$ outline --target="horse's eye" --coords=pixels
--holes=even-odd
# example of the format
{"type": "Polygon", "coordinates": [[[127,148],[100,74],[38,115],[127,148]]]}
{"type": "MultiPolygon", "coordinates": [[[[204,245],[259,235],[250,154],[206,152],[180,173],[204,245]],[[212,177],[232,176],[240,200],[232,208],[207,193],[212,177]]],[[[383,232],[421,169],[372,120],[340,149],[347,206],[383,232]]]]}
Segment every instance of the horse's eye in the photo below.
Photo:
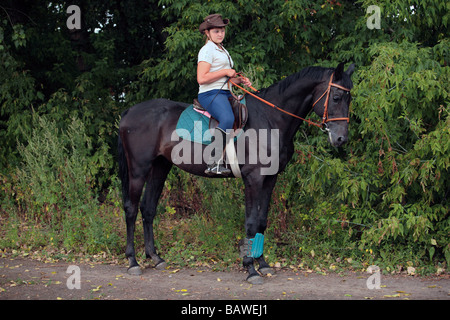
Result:
{"type": "Polygon", "coordinates": [[[334,95],[333,98],[334,101],[338,101],[342,98],[340,96],[336,95],[334,95]]]}

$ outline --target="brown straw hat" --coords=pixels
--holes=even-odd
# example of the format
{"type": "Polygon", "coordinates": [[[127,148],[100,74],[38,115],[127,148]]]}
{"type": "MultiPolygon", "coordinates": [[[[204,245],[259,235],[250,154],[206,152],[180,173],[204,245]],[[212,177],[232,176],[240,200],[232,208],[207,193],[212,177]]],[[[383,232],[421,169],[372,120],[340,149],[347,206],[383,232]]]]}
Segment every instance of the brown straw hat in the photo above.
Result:
{"type": "Polygon", "coordinates": [[[200,23],[199,30],[202,34],[207,30],[214,28],[219,28],[227,26],[229,23],[229,19],[223,19],[221,15],[219,14],[213,14],[204,18],[204,22],[200,23]]]}

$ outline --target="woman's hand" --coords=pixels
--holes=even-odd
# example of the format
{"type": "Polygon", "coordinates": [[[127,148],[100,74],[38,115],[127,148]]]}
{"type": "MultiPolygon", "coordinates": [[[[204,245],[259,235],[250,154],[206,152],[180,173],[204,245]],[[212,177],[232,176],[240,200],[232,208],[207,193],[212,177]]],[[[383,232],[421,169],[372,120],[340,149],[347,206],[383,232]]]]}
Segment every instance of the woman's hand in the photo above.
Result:
{"type": "Polygon", "coordinates": [[[250,87],[252,84],[248,78],[246,77],[240,77],[241,81],[241,83],[245,86],[250,87]]]}
{"type": "Polygon", "coordinates": [[[236,76],[236,71],[233,69],[227,69],[223,70],[226,72],[227,77],[231,78],[235,78],[236,76]]]}
{"type": "Polygon", "coordinates": [[[250,87],[252,84],[248,78],[247,77],[243,77],[241,76],[237,78],[233,78],[231,81],[232,83],[237,84],[243,84],[245,86],[250,87]]]}

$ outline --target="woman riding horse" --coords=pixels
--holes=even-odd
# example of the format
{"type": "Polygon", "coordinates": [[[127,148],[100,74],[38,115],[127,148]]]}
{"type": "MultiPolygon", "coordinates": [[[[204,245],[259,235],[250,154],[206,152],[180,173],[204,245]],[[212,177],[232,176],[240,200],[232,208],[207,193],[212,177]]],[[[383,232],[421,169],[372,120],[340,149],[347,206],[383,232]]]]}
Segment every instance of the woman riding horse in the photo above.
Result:
{"type": "MultiPolygon", "coordinates": [[[[232,69],[234,65],[232,58],[222,44],[226,32],[225,28],[229,23],[229,19],[222,19],[221,14],[213,14],[206,17],[199,27],[199,31],[207,37],[206,43],[200,50],[198,55],[197,78],[199,85],[198,101],[214,118],[218,120],[219,124],[213,135],[222,140],[222,150],[224,150],[229,134],[227,130],[232,129],[234,121],[234,116],[228,99],[232,96],[228,88],[223,88],[229,78],[235,78],[232,82],[237,84],[241,83],[247,86],[251,86],[251,82],[246,77],[237,77],[236,71],[232,69]]],[[[216,174],[229,175],[232,171],[221,164],[223,157],[223,151],[222,154],[213,156],[212,163],[209,163],[205,173],[210,174],[216,174]]]]}

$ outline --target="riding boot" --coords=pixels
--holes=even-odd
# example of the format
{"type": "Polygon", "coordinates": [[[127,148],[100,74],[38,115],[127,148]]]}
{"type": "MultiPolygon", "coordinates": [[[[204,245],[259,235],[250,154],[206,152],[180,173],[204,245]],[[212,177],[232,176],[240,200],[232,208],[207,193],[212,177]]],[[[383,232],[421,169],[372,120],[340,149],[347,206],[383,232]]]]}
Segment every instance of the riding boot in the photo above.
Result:
{"type": "Polygon", "coordinates": [[[227,176],[231,173],[231,170],[227,168],[223,165],[224,161],[224,154],[226,146],[226,144],[229,138],[230,134],[225,132],[221,129],[217,128],[214,135],[215,139],[221,139],[223,148],[222,150],[222,154],[218,157],[214,154],[212,158],[214,159],[212,163],[208,164],[207,163],[207,168],[205,171],[206,174],[211,175],[215,174],[227,176]]]}

